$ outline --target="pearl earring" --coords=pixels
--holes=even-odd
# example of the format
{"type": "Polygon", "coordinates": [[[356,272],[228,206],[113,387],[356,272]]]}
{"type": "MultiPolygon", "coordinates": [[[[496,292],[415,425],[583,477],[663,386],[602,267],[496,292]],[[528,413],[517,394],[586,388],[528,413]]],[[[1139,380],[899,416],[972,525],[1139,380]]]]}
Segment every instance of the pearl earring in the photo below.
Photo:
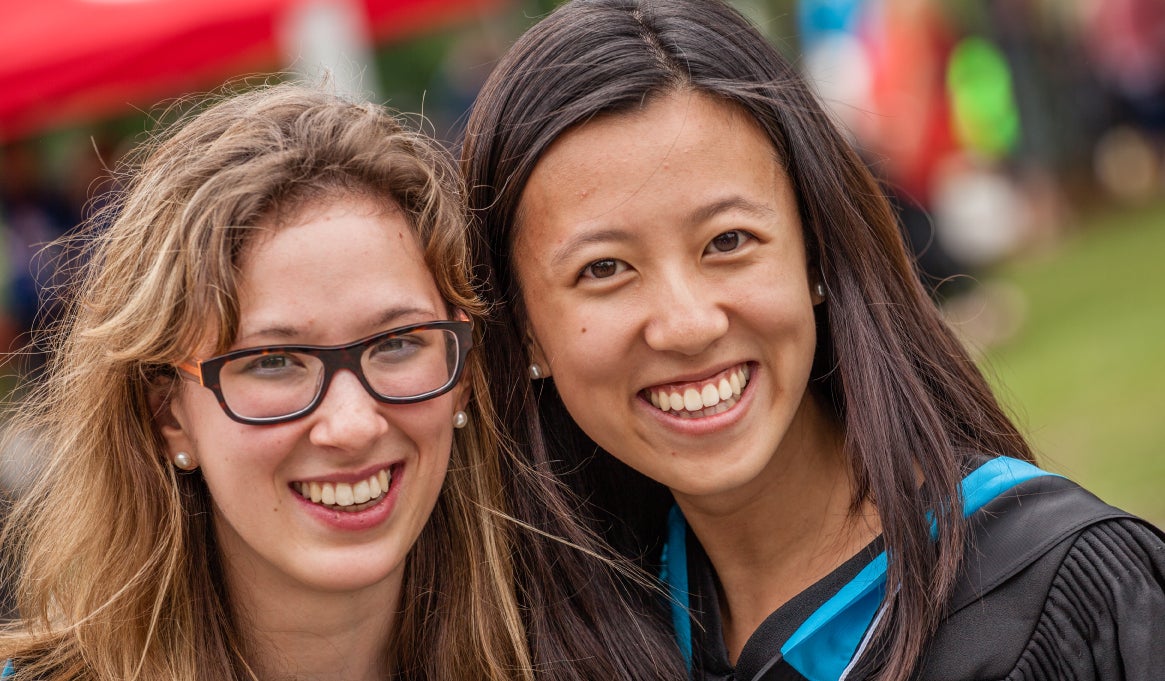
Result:
{"type": "Polygon", "coordinates": [[[818,279],[814,286],[814,291],[817,297],[822,299],[826,298],[826,288],[824,282],[818,279]]]}
{"type": "Polygon", "coordinates": [[[469,418],[465,411],[459,410],[454,414],[453,423],[454,428],[459,429],[464,428],[468,424],[469,418]]]}
{"type": "Polygon", "coordinates": [[[179,451],[173,455],[172,460],[173,464],[180,469],[186,471],[194,470],[198,464],[196,463],[191,455],[184,451],[179,451]]]}
{"type": "Polygon", "coordinates": [[[540,367],[537,363],[532,363],[529,367],[529,371],[531,379],[540,379],[544,376],[540,367]]]}

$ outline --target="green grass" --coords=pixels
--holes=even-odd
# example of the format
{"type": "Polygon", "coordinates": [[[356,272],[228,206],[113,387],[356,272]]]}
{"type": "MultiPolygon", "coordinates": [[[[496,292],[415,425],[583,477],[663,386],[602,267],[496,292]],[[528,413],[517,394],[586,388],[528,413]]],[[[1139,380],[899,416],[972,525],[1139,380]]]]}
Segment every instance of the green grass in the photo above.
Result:
{"type": "Polygon", "coordinates": [[[1051,254],[1010,264],[986,279],[1014,284],[1026,300],[1027,316],[1014,338],[989,352],[983,364],[1002,398],[1031,439],[1044,466],[1078,481],[1107,501],[1165,526],[1165,375],[1165,202],[1135,209],[1120,209],[1090,217],[1051,254]]]}

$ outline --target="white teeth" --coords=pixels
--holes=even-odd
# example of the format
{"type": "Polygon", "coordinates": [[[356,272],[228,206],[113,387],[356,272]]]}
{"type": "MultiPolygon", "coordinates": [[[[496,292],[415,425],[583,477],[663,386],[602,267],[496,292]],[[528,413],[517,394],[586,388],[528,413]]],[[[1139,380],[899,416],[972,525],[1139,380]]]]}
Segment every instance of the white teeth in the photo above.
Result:
{"type": "Polygon", "coordinates": [[[704,417],[721,413],[730,409],[738,402],[738,397],[731,397],[729,400],[723,401],[714,406],[696,411],[684,411],[677,414],[680,418],[689,419],[704,417]]]}
{"type": "Polygon", "coordinates": [[[353,498],[355,503],[359,504],[368,501],[371,497],[370,486],[367,480],[357,483],[353,488],[353,498]]]}
{"type": "Polygon", "coordinates": [[[701,396],[704,408],[717,405],[720,401],[720,397],[718,387],[711,384],[709,384],[704,386],[701,392],[701,396]]]}
{"type": "Polygon", "coordinates": [[[321,482],[317,481],[292,483],[293,488],[303,497],[315,503],[330,506],[348,507],[363,504],[379,498],[389,490],[391,479],[390,469],[382,469],[368,478],[355,483],[337,482],[321,482]]]}
{"type": "Polygon", "coordinates": [[[681,393],[664,389],[647,391],[647,396],[652,405],[665,412],[673,411],[682,417],[688,418],[713,415],[725,411],[735,405],[739,396],[748,382],[751,371],[746,363],[729,372],[725,378],[696,387],[688,387],[681,393]]]}
{"type": "Polygon", "coordinates": [[[335,483],[335,490],[336,504],[340,506],[348,506],[353,504],[354,500],[352,486],[347,483],[335,483]]]}

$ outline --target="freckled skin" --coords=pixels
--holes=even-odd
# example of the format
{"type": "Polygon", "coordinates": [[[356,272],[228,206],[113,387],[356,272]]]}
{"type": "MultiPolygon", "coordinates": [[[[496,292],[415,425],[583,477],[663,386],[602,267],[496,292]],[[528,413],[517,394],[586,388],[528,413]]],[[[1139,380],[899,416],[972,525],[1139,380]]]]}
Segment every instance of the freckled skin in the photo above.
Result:
{"type": "MultiPolygon", "coordinates": [[[[279,603],[298,593],[363,594],[370,602],[391,603],[404,571],[405,558],[428,519],[443,482],[452,440],[452,416],[462,399],[463,389],[415,405],[387,405],[371,397],[350,371],[338,372],[316,411],[300,419],[275,425],[254,426],[237,423],[225,415],[211,390],[183,380],[170,406],[175,421],[160,428],[170,450],[195,453],[213,501],[215,530],[230,579],[245,584],[254,599],[279,603]],[[391,515],[383,522],[364,531],[339,532],[306,512],[291,485],[296,481],[325,478],[399,462],[405,470],[391,515]]],[[[308,205],[248,244],[240,265],[240,332],[234,349],[274,344],[337,345],[400,325],[446,318],[448,313],[410,225],[399,212],[389,213],[377,202],[347,198],[308,205]],[[416,311],[384,323],[385,312],[404,307],[416,311]]]]}

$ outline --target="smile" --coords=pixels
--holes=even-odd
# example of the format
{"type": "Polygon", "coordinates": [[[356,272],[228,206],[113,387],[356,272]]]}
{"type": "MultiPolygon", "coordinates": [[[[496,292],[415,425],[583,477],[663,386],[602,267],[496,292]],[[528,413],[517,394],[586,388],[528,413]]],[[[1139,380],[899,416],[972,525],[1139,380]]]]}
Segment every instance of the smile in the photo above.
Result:
{"type": "Polygon", "coordinates": [[[391,469],[387,467],[356,483],[316,481],[304,482],[296,481],[291,483],[292,488],[305,499],[322,506],[335,510],[342,510],[348,512],[358,512],[374,505],[388,492],[392,478],[391,469]]]}
{"type": "Polygon", "coordinates": [[[751,374],[748,364],[741,364],[707,380],[694,383],[648,389],[643,392],[653,406],[665,412],[671,412],[682,418],[697,418],[711,416],[728,410],[736,404],[742,392],[747,385],[751,374]]]}

